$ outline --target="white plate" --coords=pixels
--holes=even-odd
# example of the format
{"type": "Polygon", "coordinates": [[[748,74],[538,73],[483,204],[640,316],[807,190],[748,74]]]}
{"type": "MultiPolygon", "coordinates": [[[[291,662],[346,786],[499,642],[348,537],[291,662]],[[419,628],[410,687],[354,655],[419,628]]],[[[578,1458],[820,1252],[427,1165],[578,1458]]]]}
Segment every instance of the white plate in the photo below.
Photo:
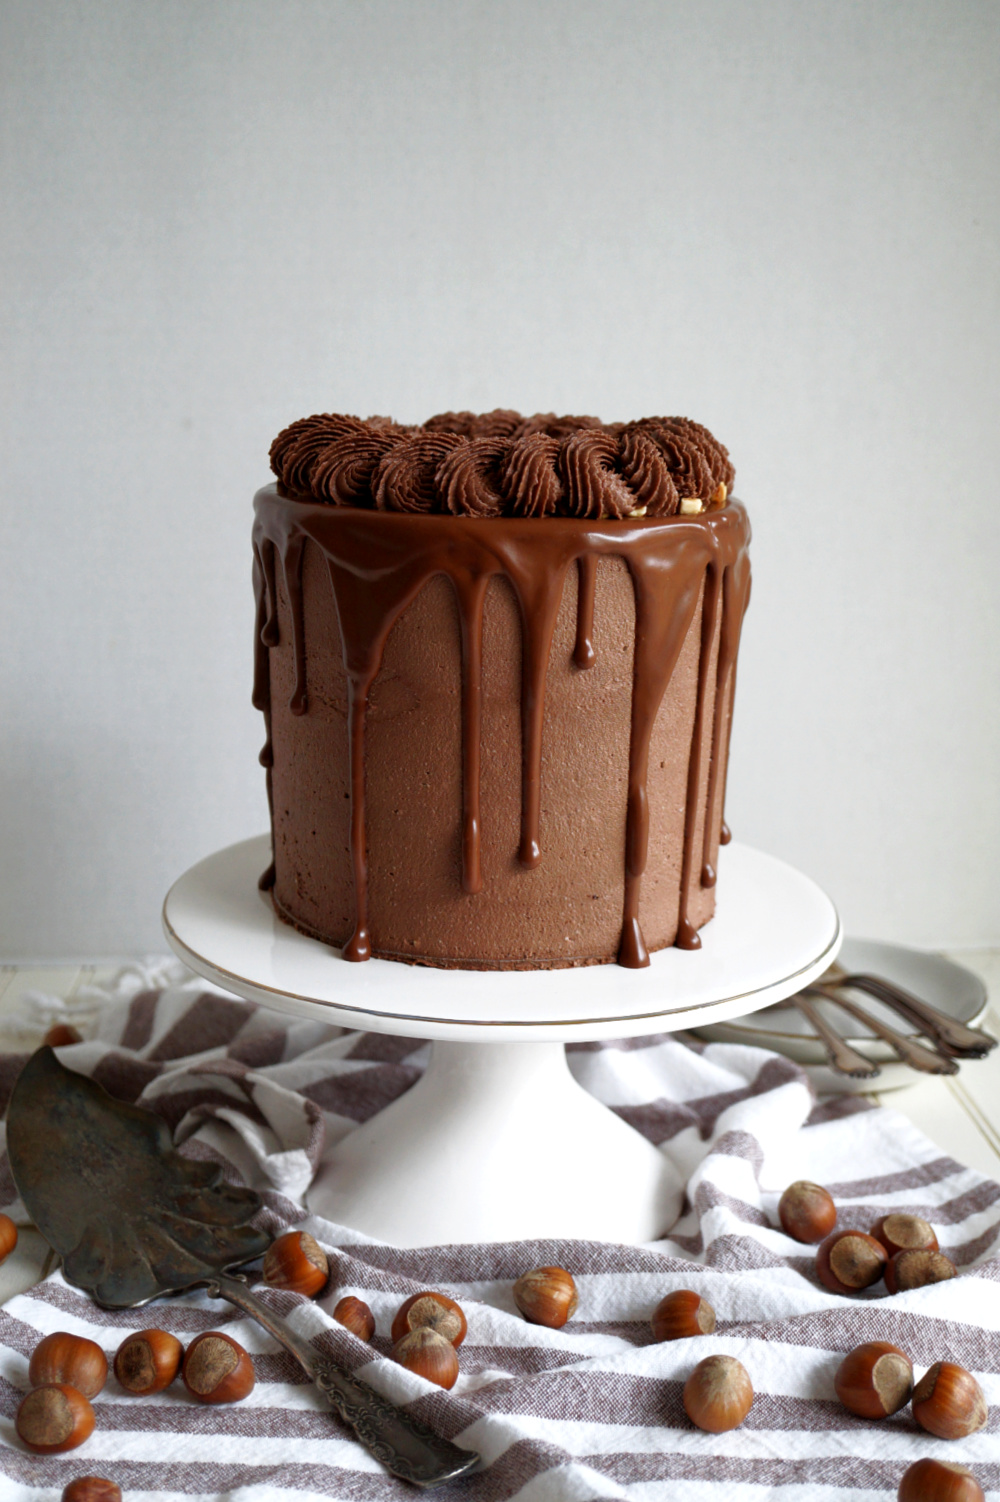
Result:
{"type": "MultiPolygon", "coordinates": [[[[835,1073],[827,1064],[825,1051],[802,1013],[785,1003],[774,1004],[750,1015],[693,1029],[699,1036],[716,1041],[737,1042],[773,1049],[805,1065],[820,1093],[886,1091],[918,1083],[924,1076],[899,1061],[891,1048],[843,1010],[815,998],[830,1024],[864,1055],[880,1066],[881,1074],[873,1080],[855,1080],[835,1073]]],[[[871,973],[893,982],[957,1020],[970,1025],[978,1024],[987,1006],[986,986],[977,975],[941,955],[878,941],[845,937],[837,962],[847,971],[871,973]]],[[[867,994],[855,997],[872,1015],[904,1034],[918,1037],[918,1030],[896,1013],[867,994]]]]}

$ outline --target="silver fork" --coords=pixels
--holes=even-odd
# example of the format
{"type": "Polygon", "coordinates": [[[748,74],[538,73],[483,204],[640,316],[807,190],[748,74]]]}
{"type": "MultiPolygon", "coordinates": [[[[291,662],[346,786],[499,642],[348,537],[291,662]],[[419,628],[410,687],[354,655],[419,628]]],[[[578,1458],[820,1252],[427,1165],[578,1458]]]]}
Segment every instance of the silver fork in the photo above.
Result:
{"type": "Polygon", "coordinates": [[[835,1004],[861,1021],[874,1033],[890,1045],[901,1060],[915,1069],[929,1074],[950,1075],[957,1073],[959,1067],[950,1053],[930,1049],[898,1032],[869,1013],[857,1003],[840,993],[841,981],[832,985],[817,982],[805,989],[807,994],[818,995],[835,1004]]]}
{"type": "Polygon", "coordinates": [[[830,1065],[836,1072],[852,1078],[869,1079],[877,1077],[881,1072],[879,1067],[856,1050],[829,1024],[811,1000],[803,992],[788,998],[788,1003],[797,1007],[806,1018],[824,1045],[830,1065]]]}
{"type": "Polygon", "coordinates": [[[997,1045],[997,1039],[983,1030],[967,1026],[886,979],[865,973],[849,973],[836,963],[826,973],[821,983],[841,987],[849,986],[865,992],[894,1010],[939,1044],[946,1052],[960,1058],[982,1058],[997,1045]]]}

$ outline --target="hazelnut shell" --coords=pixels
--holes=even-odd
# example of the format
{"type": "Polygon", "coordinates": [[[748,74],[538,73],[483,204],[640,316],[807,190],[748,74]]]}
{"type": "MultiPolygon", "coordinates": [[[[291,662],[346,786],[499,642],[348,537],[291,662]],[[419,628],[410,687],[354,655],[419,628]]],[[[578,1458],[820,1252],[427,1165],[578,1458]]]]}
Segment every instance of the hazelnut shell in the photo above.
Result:
{"type": "Polygon", "coordinates": [[[901,1479],[897,1495],[899,1502],[985,1502],[984,1492],[971,1471],[967,1467],[924,1456],[908,1468],[901,1479]]]}
{"type": "Polygon", "coordinates": [[[421,1326],[410,1331],[394,1344],[391,1358],[408,1370],[445,1389],[453,1388],[459,1374],[459,1364],[454,1345],[431,1327],[421,1326]]]}
{"type": "Polygon", "coordinates": [[[370,1308],[364,1301],[354,1296],[344,1296],[332,1310],[332,1317],[362,1341],[369,1342],[374,1335],[376,1326],[374,1317],[370,1308]]]}
{"type": "Polygon", "coordinates": [[[835,1376],[835,1390],[842,1405],[857,1416],[864,1418],[883,1418],[898,1411],[909,1401],[913,1388],[913,1370],[911,1361],[904,1351],[887,1342],[868,1342],[855,1348],[845,1356],[835,1376]]]}
{"type": "Polygon", "coordinates": [[[15,1249],[18,1241],[18,1233],[15,1224],[11,1218],[5,1214],[0,1213],[0,1262],[4,1261],[15,1249]]]}
{"type": "Polygon", "coordinates": [[[107,1379],[108,1363],[104,1351],[93,1340],[67,1332],[51,1332],[34,1347],[29,1364],[29,1381],[33,1387],[55,1384],[68,1384],[89,1400],[101,1392],[107,1379]]]}
{"type": "Polygon", "coordinates": [[[954,1363],[939,1362],[932,1365],[915,1386],[912,1399],[913,1416],[921,1427],[940,1438],[948,1440],[967,1437],[984,1426],[988,1417],[988,1408],[984,1394],[976,1378],[964,1368],[954,1363]]]}
{"type": "Polygon", "coordinates": [[[572,1275],[565,1269],[557,1266],[543,1266],[525,1273],[513,1284],[513,1296],[520,1313],[530,1322],[553,1328],[561,1328],[578,1308],[578,1295],[572,1275]]]}
{"type": "Polygon", "coordinates": [[[235,1340],[221,1332],[211,1331],[198,1336],[188,1348],[183,1361],[182,1374],[185,1385],[192,1396],[204,1403],[216,1404],[240,1401],[252,1391],[255,1384],[254,1368],[248,1353],[235,1340]]]}
{"type": "Polygon", "coordinates": [[[102,1477],[88,1475],[75,1477],[65,1486],[61,1495],[61,1502],[122,1502],[122,1493],[117,1483],[102,1477]]]}
{"type": "Polygon", "coordinates": [[[37,1454],[55,1454],[64,1453],[83,1444],[93,1432],[95,1416],[88,1399],[70,1384],[45,1384],[32,1389],[21,1402],[15,1421],[17,1433],[26,1448],[37,1454]]]}
{"type": "Polygon", "coordinates": [[[783,1230],[794,1239],[804,1244],[817,1244],[831,1232],[836,1224],[837,1212],[833,1199],[825,1188],[810,1181],[799,1180],[788,1186],[779,1200],[778,1215],[783,1230]]]}
{"type": "Polygon", "coordinates": [[[716,1316],[713,1307],[694,1290],[680,1289],[667,1294],[656,1307],[651,1317],[651,1325],[654,1339],[660,1342],[713,1333],[716,1327],[716,1316]]]}
{"type": "Polygon", "coordinates": [[[114,1358],[114,1372],[119,1383],[125,1390],[136,1395],[145,1396],[162,1391],[175,1379],[183,1361],[184,1350],[180,1341],[168,1332],[154,1328],[128,1336],[119,1347],[114,1358]]]}
{"type": "Polygon", "coordinates": [[[329,1263],[325,1252],[308,1232],[290,1231],[275,1240],[264,1257],[262,1272],[263,1281],[269,1286],[294,1292],[312,1298],[321,1292],[329,1279],[329,1263]]]}
{"type": "Polygon", "coordinates": [[[55,1048],[72,1045],[82,1041],[82,1035],[77,1028],[69,1024],[58,1023],[51,1026],[44,1036],[43,1043],[48,1046],[55,1048]]]}
{"type": "Polygon", "coordinates": [[[939,1250],[921,1250],[901,1251],[890,1257],[884,1276],[887,1290],[891,1294],[949,1280],[956,1276],[956,1268],[949,1258],[939,1250]]]}
{"type": "Polygon", "coordinates": [[[890,1257],[904,1250],[937,1250],[939,1243],[932,1226],[923,1218],[907,1212],[892,1212],[879,1218],[871,1228],[870,1234],[880,1241],[890,1257]]]}
{"type": "Polygon", "coordinates": [[[426,1291],[411,1296],[401,1306],[393,1320],[390,1334],[394,1344],[411,1331],[420,1328],[434,1329],[452,1343],[457,1350],[467,1334],[467,1321],[461,1307],[446,1295],[435,1291],[426,1291]]]}
{"type": "Polygon", "coordinates": [[[872,1235],[853,1229],[832,1232],[821,1244],[817,1251],[816,1269],[819,1279],[828,1289],[839,1294],[850,1295],[874,1284],[883,1276],[888,1258],[884,1247],[872,1235]]]}
{"type": "Polygon", "coordinates": [[[689,1375],[683,1390],[683,1405],[690,1420],[699,1428],[711,1433],[722,1433],[737,1427],[744,1421],[753,1403],[754,1393],[748,1373],[737,1359],[723,1355],[712,1355],[700,1362],[689,1375]]]}

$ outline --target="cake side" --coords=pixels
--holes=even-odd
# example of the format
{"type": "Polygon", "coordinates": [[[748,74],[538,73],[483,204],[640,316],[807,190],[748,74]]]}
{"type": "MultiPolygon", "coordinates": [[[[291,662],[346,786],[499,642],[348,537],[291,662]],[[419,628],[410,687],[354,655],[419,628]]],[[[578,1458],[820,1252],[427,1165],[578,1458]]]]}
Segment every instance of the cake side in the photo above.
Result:
{"type": "MultiPolygon", "coordinates": [[[[516,598],[500,577],[487,590],[483,621],[481,817],[481,890],[467,893],[461,884],[462,782],[460,625],[454,591],[446,578],[432,578],[392,628],[368,705],[365,762],[370,930],[373,955],[441,965],[546,967],[612,962],[621,939],[635,610],[631,580],[623,560],[608,557],[597,568],[593,637],[597,661],[585,672],[573,663],[578,605],[577,570],[569,570],[554,633],[545,684],[538,865],[526,871],[518,860],[521,815],[520,628],[516,598]]],[[[320,553],[307,544],[303,568],[305,638],[319,645],[307,653],[309,715],[295,718],[288,709],[295,679],[290,606],[279,582],[279,630],[285,645],[272,651],[275,904],[284,917],[306,931],[344,945],[353,930],[353,883],[349,837],[348,689],[333,598],[320,553]]],[[[673,943],[677,930],[689,750],[694,721],[701,617],[698,608],[654,728],[647,785],[652,817],[639,917],[649,950],[673,943]]],[[[698,927],[711,913],[715,893],[708,889],[693,921],[698,927]]],[[[701,771],[699,803],[707,796],[708,761],[701,771]]]]}
{"type": "Polygon", "coordinates": [[[258,702],[270,721],[266,752],[273,809],[275,905],[286,920],[349,951],[362,932],[365,952],[433,964],[496,967],[648,962],[648,950],[680,940],[692,946],[711,913],[732,700],[732,670],[748,580],[746,516],[737,502],[667,521],[481,520],[466,517],[365,515],[280,496],[272,486],[257,497],[258,702]]]}

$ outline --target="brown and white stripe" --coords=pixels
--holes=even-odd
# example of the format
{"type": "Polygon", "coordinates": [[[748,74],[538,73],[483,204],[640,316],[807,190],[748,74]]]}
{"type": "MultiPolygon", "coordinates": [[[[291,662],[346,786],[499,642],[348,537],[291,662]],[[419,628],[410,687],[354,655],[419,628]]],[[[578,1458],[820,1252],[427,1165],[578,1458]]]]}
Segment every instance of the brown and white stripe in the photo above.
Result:
{"type": "MultiPolygon", "coordinates": [[[[632,1502],[808,1502],[893,1497],[902,1471],[922,1454],[969,1463],[986,1491],[1000,1491],[1000,1186],[947,1158],[903,1118],[853,1098],[817,1104],[797,1067],[764,1051],[730,1045],[688,1045],[670,1036],[572,1047],[569,1064],[580,1082],[671,1156],[688,1181],[684,1215],[665,1240],[645,1246],[553,1241],[399,1249],[308,1215],[301,1204],[325,1143],[344,1136],[411,1085],[427,1065],[427,1044],[288,1020],[191,983],[142,989],[101,1011],[95,1037],[61,1051],[66,1063],[163,1115],[186,1153],[215,1157],[262,1192],[268,1229],[303,1224],[329,1249],[333,1270],[329,1293],[312,1304],[286,1292],[264,1294],[306,1337],[447,1435],[483,1453],[485,1468],[454,1491],[465,1502],[562,1502],[621,1497],[632,1502]],[[777,1230],[776,1201],[786,1182],[806,1175],[830,1186],[844,1224],[865,1228],[889,1209],[910,1209],[930,1219],[962,1275],[951,1282],[891,1297],[881,1287],[851,1301],[832,1295],[815,1279],[813,1254],[777,1230]],[[961,1445],[938,1441],[918,1430],[906,1410],[879,1426],[850,1416],[834,1398],[833,1376],[845,1350],[868,1339],[888,1339],[909,1352],[918,1370],[947,1357],[975,1371],[992,1406],[988,1427],[961,1445]],[[460,1299],[470,1321],[457,1386],[448,1394],[388,1361],[391,1318],[403,1297],[429,1285],[460,1299]],[[737,1355],[751,1374],[757,1399],[738,1431],[714,1437],[691,1428],[681,1405],[682,1384],[694,1363],[712,1350],[737,1355]],[[581,1293],[578,1313],[562,1331],[525,1324],[513,1304],[511,1285],[520,1272],[546,1262],[571,1268],[581,1293]],[[715,1335],[661,1345],[652,1341],[649,1313],[667,1290],[694,1286],[716,1307],[715,1335]],[[377,1317],[377,1337],[366,1347],[333,1321],[330,1310],[345,1292],[364,1297],[377,1317]]],[[[56,1275],[0,1309],[0,1497],[50,1502],[71,1477],[87,1472],[113,1477],[127,1496],[256,1502],[283,1496],[365,1502],[411,1497],[340,1426],[293,1362],[257,1327],[202,1294],[164,1301],[146,1313],[104,1312],[56,1275]],[[84,1449],[65,1456],[29,1456],[17,1443],[12,1420],[27,1385],[27,1360],[40,1335],[59,1328],[87,1334],[111,1353],[129,1331],[155,1321],[186,1342],[203,1330],[224,1327],[252,1353],[258,1378],[254,1393],[237,1407],[201,1407],[174,1388],[147,1401],[127,1397],[112,1379],[95,1403],[97,1428],[84,1449]]],[[[0,1102],[5,1105],[23,1058],[0,1055],[0,1102]]],[[[5,1152],[0,1154],[0,1201],[21,1217],[5,1152]]]]}

